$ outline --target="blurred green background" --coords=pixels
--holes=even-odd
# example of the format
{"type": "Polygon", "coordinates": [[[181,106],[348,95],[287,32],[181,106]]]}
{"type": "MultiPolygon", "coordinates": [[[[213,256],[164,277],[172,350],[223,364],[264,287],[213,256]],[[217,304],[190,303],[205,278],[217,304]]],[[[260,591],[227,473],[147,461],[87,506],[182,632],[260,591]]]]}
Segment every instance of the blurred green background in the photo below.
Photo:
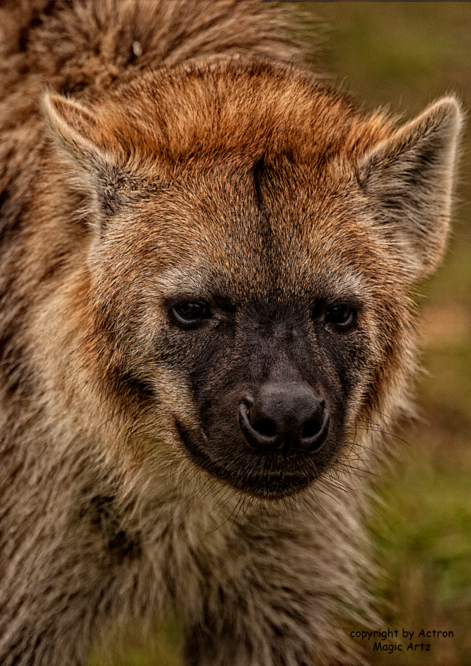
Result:
{"type": "MultiPolygon", "coordinates": [[[[362,642],[367,661],[376,666],[471,666],[471,158],[471,132],[465,136],[457,194],[453,235],[445,263],[433,279],[420,287],[419,303],[423,309],[423,364],[427,371],[418,379],[419,420],[400,435],[407,442],[396,444],[397,462],[377,487],[380,500],[371,521],[379,561],[385,574],[378,585],[385,627],[416,632],[413,643],[431,643],[430,653],[419,650],[389,653],[373,651],[373,641],[362,642]],[[415,639],[420,630],[454,631],[454,638],[415,639]]],[[[444,93],[456,93],[466,109],[471,109],[471,2],[305,2],[296,4],[307,15],[303,21],[303,33],[313,30],[311,16],[321,21],[313,33],[321,34],[320,70],[332,75],[333,82],[369,110],[383,105],[409,119],[444,93]]],[[[116,629],[112,642],[114,650],[109,658],[97,647],[89,665],[93,666],[177,666],[179,662],[179,632],[174,622],[158,628],[152,641],[144,640],[136,626],[116,629]]],[[[396,639],[407,646],[410,641],[396,639]]]]}

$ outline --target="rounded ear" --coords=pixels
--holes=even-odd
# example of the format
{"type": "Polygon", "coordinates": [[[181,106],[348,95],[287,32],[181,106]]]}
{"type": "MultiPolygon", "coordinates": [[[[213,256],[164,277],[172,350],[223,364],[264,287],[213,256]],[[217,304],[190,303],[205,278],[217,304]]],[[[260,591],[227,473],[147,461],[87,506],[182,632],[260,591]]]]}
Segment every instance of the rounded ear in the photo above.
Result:
{"type": "Polygon", "coordinates": [[[458,102],[452,96],[440,100],[426,109],[421,115],[401,128],[361,158],[357,166],[357,177],[363,191],[370,200],[375,212],[375,225],[379,232],[402,256],[405,267],[412,280],[417,280],[427,276],[435,269],[443,255],[448,234],[452,195],[453,176],[462,116],[458,102]]]}
{"type": "Polygon", "coordinates": [[[54,137],[79,164],[87,170],[99,167],[110,162],[109,156],[100,148],[100,128],[97,120],[93,113],[77,102],[69,100],[59,95],[51,94],[45,94],[42,103],[42,109],[48,125],[54,137]]]}
{"type": "Polygon", "coordinates": [[[116,212],[120,204],[120,189],[121,171],[116,162],[116,151],[107,150],[103,147],[106,143],[102,128],[93,112],[80,104],[58,95],[46,94],[43,99],[42,107],[44,116],[54,138],[64,152],[69,156],[72,167],[80,169],[80,176],[75,182],[80,184],[91,197],[93,202],[96,215],[102,220],[116,212]]]}

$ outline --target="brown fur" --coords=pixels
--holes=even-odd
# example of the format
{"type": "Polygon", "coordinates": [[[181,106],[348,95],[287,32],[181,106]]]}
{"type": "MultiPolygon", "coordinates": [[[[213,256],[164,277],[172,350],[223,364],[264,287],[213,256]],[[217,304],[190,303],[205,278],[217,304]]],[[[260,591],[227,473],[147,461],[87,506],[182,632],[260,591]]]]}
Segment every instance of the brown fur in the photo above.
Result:
{"type": "Polygon", "coordinates": [[[131,615],[151,620],[174,610],[185,622],[187,665],[282,666],[355,664],[361,661],[339,627],[339,618],[372,623],[368,583],[371,567],[362,522],[368,490],[365,476],[385,454],[381,432],[411,410],[408,388],[414,368],[414,311],[409,294],[414,282],[432,272],[442,256],[448,228],[452,172],[461,112],[452,97],[439,102],[399,129],[383,114],[365,115],[302,66],[302,49],[282,36],[283,9],[254,3],[111,0],[58,1],[10,0],[1,4],[0,127],[1,134],[0,393],[1,498],[0,519],[0,663],[59,666],[85,663],[90,643],[109,623],[131,615]],[[278,470],[279,458],[268,456],[254,486],[250,479],[260,460],[245,450],[232,410],[240,390],[276,381],[314,386],[326,398],[332,417],[327,444],[299,470],[295,457],[278,470]],[[196,330],[180,330],[171,317],[172,305],[183,298],[208,302],[212,316],[196,330]],[[328,321],[329,308],[348,299],[358,318],[353,329],[342,332],[328,321]]]}

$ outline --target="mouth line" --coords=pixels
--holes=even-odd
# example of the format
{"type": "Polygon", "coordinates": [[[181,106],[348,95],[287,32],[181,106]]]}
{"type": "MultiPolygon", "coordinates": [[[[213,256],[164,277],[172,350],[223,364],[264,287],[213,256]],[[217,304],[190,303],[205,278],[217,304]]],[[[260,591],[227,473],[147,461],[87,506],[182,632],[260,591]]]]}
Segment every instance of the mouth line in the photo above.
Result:
{"type": "MultiPolygon", "coordinates": [[[[319,476],[313,465],[309,465],[309,475],[305,470],[280,468],[274,469],[266,469],[267,459],[273,464],[276,457],[281,463],[286,459],[286,455],[281,452],[260,455],[260,470],[253,469],[244,474],[239,467],[232,470],[213,458],[196,443],[194,435],[181,422],[176,419],[175,426],[182,444],[183,450],[193,463],[220,481],[239,491],[256,498],[270,500],[291,496],[296,494],[314,482],[319,476]]],[[[307,459],[307,454],[297,454],[297,465],[307,459]]],[[[206,435],[202,432],[197,435],[208,441],[206,435]]]]}

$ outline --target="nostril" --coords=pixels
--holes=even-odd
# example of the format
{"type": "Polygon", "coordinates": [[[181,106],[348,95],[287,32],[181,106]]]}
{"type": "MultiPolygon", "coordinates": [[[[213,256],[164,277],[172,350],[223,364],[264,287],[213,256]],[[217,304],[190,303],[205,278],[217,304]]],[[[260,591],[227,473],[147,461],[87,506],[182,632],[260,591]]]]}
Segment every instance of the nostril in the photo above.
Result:
{"type": "Polygon", "coordinates": [[[313,453],[319,451],[326,442],[330,425],[330,415],[328,410],[325,406],[324,400],[322,402],[317,413],[317,419],[309,419],[303,426],[300,435],[298,446],[303,450],[313,453]]]}
{"type": "Polygon", "coordinates": [[[265,418],[261,418],[257,419],[251,412],[253,407],[253,400],[249,399],[244,399],[239,406],[239,424],[246,440],[253,448],[263,450],[269,450],[278,448],[282,443],[276,436],[276,425],[271,419],[265,418]]]}
{"type": "Polygon", "coordinates": [[[315,436],[319,433],[322,428],[322,424],[317,421],[313,420],[308,420],[304,425],[301,432],[301,440],[309,439],[315,436]]]}
{"type": "Polygon", "coordinates": [[[268,419],[259,420],[252,424],[254,429],[260,434],[267,437],[274,437],[276,434],[276,424],[272,420],[268,419]]]}

